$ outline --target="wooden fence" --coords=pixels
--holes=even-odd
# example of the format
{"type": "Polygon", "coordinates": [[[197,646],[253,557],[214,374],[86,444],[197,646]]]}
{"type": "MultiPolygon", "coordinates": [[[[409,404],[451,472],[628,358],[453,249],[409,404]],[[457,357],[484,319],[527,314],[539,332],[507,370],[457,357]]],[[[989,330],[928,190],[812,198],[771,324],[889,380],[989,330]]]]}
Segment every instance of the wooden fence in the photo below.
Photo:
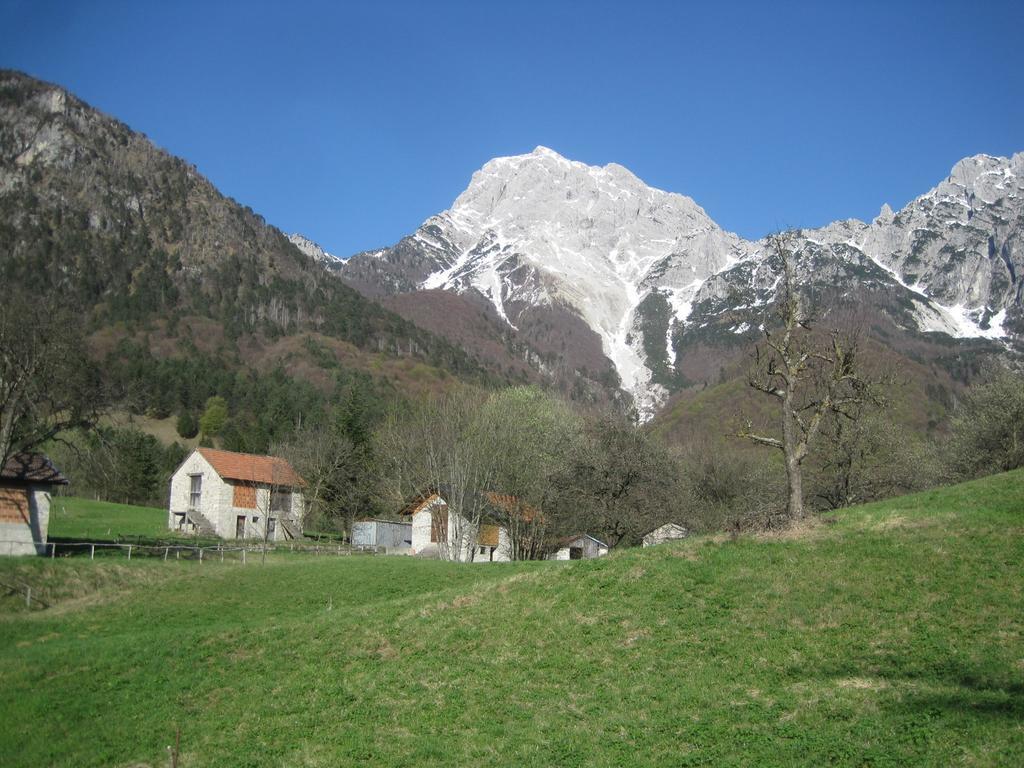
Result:
{"type": "MultiPolygon", "coordinates": [[[[231,546],[223,544],[207,545],[172,544],[147,544],[112,542],[53,541],[34,545],[38,553],[50,558],[87,555],[94,560],[98,554],[124,553],[129,561],[134,557],[158,557],[166,561],[170,559],[182,559],[203,561],[233,559],[246,563],[246,554],[280,553],[284,552],[319,556],[324,555],[346,556],[353,555],[369,555],[385,553],[383,547],[353,547],[346,545],[333,545],[269,544],[265,545],[260,542],[231,546]]],[[[22,548],[30,543],[24,541],[0,540],[0,552],[7,550],[4,554],[13,554],[15,546],[22,548]]]]}
{"type": "MultiPolygon", "coordinates": [[[[237,546],[214,545],[200,546],[181,544],[157,544],[147,545],[134,543],[86,542],[49,542],[35,546],[43,548],[47,558],[76,556],[83,557],[87,554],[91,561],[97,556],[124,555],[128,560],[141,557],[180,561],[215,562],[235,561],[243,565],[247,563],[247,554],[261,556],[265,550],[268,554],[285,552],[319,556],[344,556],[385,554],[384,548],[318,545],[314,546],[288,545],[270,545],[265,547],[260,543],[237,546]]],[[[33,594],[31,585],[19,583],[14,585],[0,580],[0,589],[5,589],[12,595],[24,594],[27,607],[47,608],[50,604],[33,594]]],[[[15,545],[23,547],[28,543],[24,541],[0,540],[0,553],[6,548],[12,553],[15,545]]]]}

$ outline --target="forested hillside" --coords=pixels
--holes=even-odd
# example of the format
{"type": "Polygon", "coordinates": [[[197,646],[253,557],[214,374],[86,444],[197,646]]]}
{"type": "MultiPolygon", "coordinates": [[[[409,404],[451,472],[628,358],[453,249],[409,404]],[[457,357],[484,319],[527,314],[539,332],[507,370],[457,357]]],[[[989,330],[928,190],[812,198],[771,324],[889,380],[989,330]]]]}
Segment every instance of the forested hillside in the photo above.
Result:
{"type": "Polygon", "coordinates": [[[95,361],[99,361],[114,404],[160,416],[189,413],[195,417],[209,395],[227,396],[246,437],[239,445],[262,450],[284,420],[298,412],[313,412],[359,378],[366,387],[401,394],[423,388],[443,388],[453,377],[487,385],[505,380],[504,372],[486,368],[458,347],[395,315],[341,283],[250,209],[220,194],[193,166],[155,147],[146,137],[95,110],[62,89],[10,70],[0,72],[0,279],[6,287],[73,312],[95,361]]]}

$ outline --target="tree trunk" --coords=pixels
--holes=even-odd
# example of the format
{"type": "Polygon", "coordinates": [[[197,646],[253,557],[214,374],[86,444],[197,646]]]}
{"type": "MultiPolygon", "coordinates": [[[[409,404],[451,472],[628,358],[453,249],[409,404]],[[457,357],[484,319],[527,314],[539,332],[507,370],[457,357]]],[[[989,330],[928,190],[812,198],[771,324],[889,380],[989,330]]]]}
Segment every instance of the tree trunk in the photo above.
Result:
{"type": "Polygon", "coordinates": [[[786,461],[787,478],[789,491],[788,496],[787,513],[790,523],[800,520],[803,516],[802,485],[802,464],[800,460],[787,452],[786,461]]]}
{"type": "Polygon", "coordinates": [[[787,382],[787,389],[783,401],[783,447],[789,491],[787,509],[787,516],[790,523],[800,520],[803,516],[802,485],[802,460],[806,447],[799,438],[792,392],[793,387],[791,382],[787,382]]]}

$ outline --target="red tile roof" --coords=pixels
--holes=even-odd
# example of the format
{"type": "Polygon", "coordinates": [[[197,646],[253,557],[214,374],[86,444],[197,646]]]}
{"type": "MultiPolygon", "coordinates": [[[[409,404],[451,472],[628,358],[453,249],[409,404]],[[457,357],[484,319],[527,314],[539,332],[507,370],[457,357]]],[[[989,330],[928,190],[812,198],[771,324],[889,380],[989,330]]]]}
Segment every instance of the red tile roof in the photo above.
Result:
{"type": "Polygon", "coordinates": [[[536,519],[540,522],[544,522],[543,518],[535,507],[522,501],[516,496],[494,492],[487,492],[483,494],[491,506],[510,515],[520,515],[524,522],[531,523],[536,519]]]}
{"type": "Polygon", "coordinates": [[[302,477],[293,469],[289,462],[282,458],[233,452],[202,447],[197,449],[223,479],[290,487],[300,487],[306,484],[302,477]]]}

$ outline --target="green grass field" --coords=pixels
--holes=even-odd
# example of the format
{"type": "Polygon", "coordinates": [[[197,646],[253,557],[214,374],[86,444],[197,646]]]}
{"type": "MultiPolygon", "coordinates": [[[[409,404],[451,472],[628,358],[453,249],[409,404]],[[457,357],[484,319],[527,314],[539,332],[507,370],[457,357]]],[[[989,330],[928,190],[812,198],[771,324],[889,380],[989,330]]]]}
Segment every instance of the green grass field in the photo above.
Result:
{"type": "Polygon", "coordinates": [[[597,561],[464,566],[404,558],[272,556],[265,565],[31,559],[0,562],[0,582],[33,583],[53,607],[30,611],[13,596],[0,600],[0,764],[15,766],[163,766],[180,727],[182,766],[431,766],[480,764],[508,766],[869,765],[1021,765],[1024,757],[1024,471],[842,512],[837,521],[781,536],[696,539],[651,550],[628,550],[597,561]]]}
{"type": "Polygon", "coordinates": [[[57,538],[71,538],[89,541],[112,541],[120,536],[140,536],[158,538],[170,538],[173,534],[167,528],[167,513],[165,509],[111,503],[80,498],[53,496],[48,531],[50,536],[57,538]]]}

